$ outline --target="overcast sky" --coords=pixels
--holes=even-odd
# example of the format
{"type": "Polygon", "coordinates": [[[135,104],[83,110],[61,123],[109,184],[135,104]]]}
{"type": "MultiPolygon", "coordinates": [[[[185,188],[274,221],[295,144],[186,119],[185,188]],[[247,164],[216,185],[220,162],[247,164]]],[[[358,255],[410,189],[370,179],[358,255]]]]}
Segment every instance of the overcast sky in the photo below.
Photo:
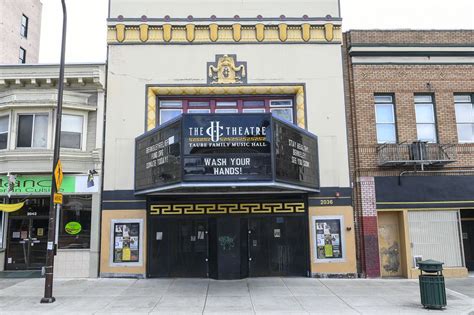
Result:
{"type": "MultiPolygon", "coordinates": [[[[390,0],[341,0],[343,23],[344,30],[355,29],[368,29],[372,28],[385,29],[403,28],[422,29],[474,29],[474,0],[390,0]]],[[[105,62],[106,56],[106,36],[107,0],[66,0],[68,11],[68,22],[66,62],[105,62]]],[[[41,0],[43,4],[42,31],[40,51],[40,63],[59,63],[62,18],[60,0],[41,0]]]]}

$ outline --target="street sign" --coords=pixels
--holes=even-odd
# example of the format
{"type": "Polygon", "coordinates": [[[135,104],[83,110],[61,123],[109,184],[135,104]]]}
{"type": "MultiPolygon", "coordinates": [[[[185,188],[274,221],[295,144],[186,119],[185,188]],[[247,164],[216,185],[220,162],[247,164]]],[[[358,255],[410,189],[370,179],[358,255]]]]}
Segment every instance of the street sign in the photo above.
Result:
{"type": "Polygon", "coordinates": [[[56,190],[59,191],[63,180],[63,176],[62,165],[60,160],[58,160],[54,173],[55,180],[56,186],[56,190]]]}
{"type": "Polygon", "coordinates": [[[58,193],[55,193],[54,195],[53,202],[54,200],[54,204],[62,204],[63,202],[63,195],[58,193]]]}

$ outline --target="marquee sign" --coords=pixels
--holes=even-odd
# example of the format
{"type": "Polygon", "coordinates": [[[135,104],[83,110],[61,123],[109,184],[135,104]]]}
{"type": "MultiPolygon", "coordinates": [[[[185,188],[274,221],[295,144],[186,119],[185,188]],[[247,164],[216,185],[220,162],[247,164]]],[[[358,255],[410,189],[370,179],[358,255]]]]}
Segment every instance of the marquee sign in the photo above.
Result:
{"type": "Polygon", "coordinates": [[[246,114],[185,114],[173,122],[160,126],[136,139],[135,193],[148,193],[182,187],[194,183],[202,187],[228,184],[245,184],[249,187],[267,185],[276,188],[291,187],[297,190],[317,191],[319,187],[317,137],[300,128],[282,121],[267,113],[250,113],[246,114]]]}

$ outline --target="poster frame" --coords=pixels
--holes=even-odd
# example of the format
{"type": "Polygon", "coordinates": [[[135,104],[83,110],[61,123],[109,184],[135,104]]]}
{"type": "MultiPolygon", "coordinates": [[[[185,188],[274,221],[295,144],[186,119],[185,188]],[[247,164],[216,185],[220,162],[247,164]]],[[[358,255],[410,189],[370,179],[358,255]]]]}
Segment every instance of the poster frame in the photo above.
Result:
{"type": "Polygon", "coordinates": [[[345,235],[344,233],[345,229],[344,220],[344,216],[340,215],[330,215],[326,216],[311,216],[311,223],[312,221],[311,227],[312,231],[311,232],[313,244],[313,251],[312,258],[315,263],[339,263],[346,262],[346,248],[345,235]],[[342,258],[333,258],[321,259],[317,257],[317,244],[316,221],[320,220],[340,220],[340,240],[342,248],[342,258]]]}
{"type": "Polygon", "coordinates": [[[109,266],[122,266],[133,267],[135,266],[139,267],[143,266],[143,247],[147,245],[143,244],[144,240],[143,236],[144,226],[144,219],[112,219],[110,222],[110,231],[109,262],[109,266]],[[139,223],[139,257],[138,262],[114,262],[114,258],[115,242],[114,238],[115,232],[115,228],[114,230],[116,224],[127,224],[130,223],[139,223]]]}

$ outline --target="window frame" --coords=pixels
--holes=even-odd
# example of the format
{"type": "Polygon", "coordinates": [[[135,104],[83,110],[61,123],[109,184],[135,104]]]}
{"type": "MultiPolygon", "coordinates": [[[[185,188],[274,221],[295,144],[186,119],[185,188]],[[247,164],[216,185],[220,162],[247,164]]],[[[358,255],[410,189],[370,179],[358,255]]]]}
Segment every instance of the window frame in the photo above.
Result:
{"type": "MultiPolygon", "coordinates": [[[[58,218],[60,226],[59,225],[58,240],[58,249],[63,250],[70,250],[68,249],[77,250],[89,250],[91,247],[91,236],[93,232],[92,229],[93,212],[92,210],[93,206],[92,199],[92,195],[64,195],[65,202],[64,203],[64,207],[62,207],[58,218]],[[88,235],[85,235],[86,238],[88,238],[88,247],[68,247],[64,246],[63,241],[64,243],[65,237],[68,238],[71,236],[63,234],[63,230],[65,230],[65,225],[71,221],[65,223],[64,216],[64,212],[69,211],[74,211],[76,210],[67,209],[69,199],[80,199],[82,198],[87,199],[90,207],[90,218],[88,235]]],[[[78,211],[88,211],[82,209],[78,211]]],[[[82,228],[85,226],[81,224],[82,228]]],[[[86,230],[82,229],[81,232],[86,230]]]]}
{"type": "Polygon", "coordinates": [[[49,148],[50,140],[50,127],[51,123],[50,118],[50,112],[17,112],[16,115],[16,123],[15,127],[16,133],[15,145],[15,149],[25,150],[38,149],[47,149],[49,148]],[[27,147],[22,147],[18,146],[19,134],[19,124],[20,116],[29,116],[33,116],[32,136],[31,141],[31,146],[27,147]],[[45,147],[34,147],[33,144],[34,130],[35,118],[37,115],[40,116],[46,116],[47,118],[48,126],[47,124],[46,135],[46,143],[45,147]]]}
{"type": "Polygon", "coordinates": [[[374,96],[374,110],[376,138],[377,144],[385,144],[387,143],[394,144],[398,143],[398,131],[397,124],[396,105],[395,94],[391,93],[375,93],[374,96]],[[383,142],[379,141],[379,138],[377,130],[377,125],[380,125],[378,124],[385,125],[392,125],[394,126],[395,138],[393,142],[386,142],[388,141],[383,142]],[[393,122],[389,123],[379,122],[377,122],[377,105],[391,105],[392,112],[393,116],[393,122]],[[378,97],[390,97],[392,101],[388,102],[377,102],[376,99],[378,97]]]}
{"type": "Polygon", "coordinates": [[[23,12],[21,19],[20,34],[23,38],[27,38],[28,36],[29,18],[23,12]],[[25,24],[23,23],[25,20],[25,24]]]}
{"type": "Polygon", "coordinates": [[[458,143],[463,144],[465,144],[474,143],[474,118],[470,118],[473,120],[469,123],[465,122],[458,122],[457,119],[457,105],[460,104],[470,104],[471,106],[471,117],[474,117],[474,93],[454,93],[453,96],[455,114],[456,122],[457,135],[458,139],[458,143]],[[473,130],[473,138],[469,141],[464,141],[460,140],[459,133],[459,125],[470,125],[473,130]],[[457,102],[456,100],[456,96],[469,96],[470,98],[470,102],[457,102]]]}
{"type": "Polygon", "coordinates": [[[1,132],[0,130],[0,134],[6,133],[7,135],[7,141],[6,146],[4,149],[0,148],[0,151],[4,150],[8,150],[10,145],[10,140],[11,122],[11,117],[10,113],[5,113],[7,114],[0,114],[0,118],[5,117],[9,117],[7,118],[8,122],[7,131],[5,132],[1,132]]]}
{"type": "Polygon", "coordinates": [[[415,109],[415,119],[417,134],[417,141],[425,141],[429,143],[439,143],[438,127],[437,118],[437,114],[435,101],[435,97],[434,93],[415,93],[413,96],[413,102],[415,109]],[[433,123],[419,123],[416,118],[416,108],[418,104],[421,105],[431,105],[432,109],[433,117],[433,123]],[[419,138],[418,131],[418,125],[427,125],[429,124],[433,124],[434,126],[434,131],[435,141],[420,140],[419,138]],[[431,102],[416,102],[416,97],[418,96],[430,96],[431,98],[431,102]]]}
{"type": "MultiPolygon", "coordinates": [[[[66,111],[62,113],[62,116],[66,115],[71,116],[77,116],[82,117],[82,126],[81,133],[80,148],[70,148],[61,146],[61,149],[79,151],[84,151],[86,150],[87,140],[87,128],[88,114],[79,113],[75,113],[67,111],[66,111]]],[[[63,125],[61,122],[61,127],[62,129],[63,125]]]]}
{"type": "Polygon", "coordinates": [[[270,113],[272,108],[277,109],[281,109],[286,108],[291,109],[292,120],[291,123],[296,124],[295,95],[289,95],[239,95],[217,96],[208,95],[204,96],[186,96],[182,97],[172,96],[160,96],[156,98],[157,110],[155,116],[160,125],[163,124],[161,111],[166,110],[175,110],[180,109],[182,114],[187,113],[191,110],[209,110],[209,113],[219,113],[218,109],[229,110],[231,109],[236,111],[236,113],[254,113],[259,112],[266,113],[270,113]],[[273,105],[271,103],[276,101],[285,101],[290,103],[292,105],[273,105]],[[181,102],[181,105],[168,106],[163,104],[163,102],[181,102]],[[248,105],[244,102],[253,101],[257,103],[248,105]],[[217,103],[228,102],[227,104],[221,105],[217,103]],[[231,106],[230,102],[236,104],[231,106]]]}
{"type": "Polygon", "coordinates": [[[144,241],[144,219],[111,219],[110,222],[110,237],[109,260],[109,266],[130,266],[128,267],[135,266],[143,266],[144,263],[143,248],[147,245],[143,243],[144,241]],[[138,247],[139,253],[139,258],[137,262],[115,262],[115,224],[129,224],[138,223],[139,225],[139,243],[138,247]]]}
{"type": "Polygon", "coordinates": [[[26,55],[27,53],[26,49],[20,46],[19,53],[20,51],[19,56],[19,64],[26,64],[26,55]]]}

